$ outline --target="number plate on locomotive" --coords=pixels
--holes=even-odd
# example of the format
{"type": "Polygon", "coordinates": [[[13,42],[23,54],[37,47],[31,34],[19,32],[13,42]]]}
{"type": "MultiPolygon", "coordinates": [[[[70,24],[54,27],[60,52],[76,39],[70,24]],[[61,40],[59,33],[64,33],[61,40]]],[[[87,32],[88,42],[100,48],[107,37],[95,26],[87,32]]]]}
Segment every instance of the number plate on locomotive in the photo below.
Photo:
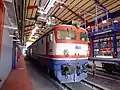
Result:
{"type": "Polygon", "coordinates": [[[81,47],[79,46],[74,47],[77,49],[81,49],[81,47]]]}

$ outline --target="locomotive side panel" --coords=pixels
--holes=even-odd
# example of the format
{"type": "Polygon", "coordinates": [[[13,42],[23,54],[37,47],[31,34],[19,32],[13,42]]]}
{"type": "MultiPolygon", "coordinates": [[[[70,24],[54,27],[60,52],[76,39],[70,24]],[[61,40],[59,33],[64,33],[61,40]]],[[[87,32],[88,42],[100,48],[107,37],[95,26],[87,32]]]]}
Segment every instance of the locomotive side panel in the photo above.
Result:
{"type": "Polygon", "coordinates": [[[51,68],[52,69],[52,67],[51,66],[53,65],[51,65],[52,61],[50,57],[53,55],[55,55],[55,45],[56,47],[55,43],[56,44],[54,35],[54,31],[52,29],[52,31],[48,33],[44,36],[38,40],[33,44],[29,47],[28,51],[30,51],[28,52],[32,54],[28,55],[35,60],[39,61],[41,64],[42,65],[46,67],[46,66],[51,68]]]}
{"type": "Polygon", "coordinates": [[[40,39],[37,43],[36,49],[37,47],[36,53],[41,55],[45,54],[44,55],[46,54],[46,36],[44,36],[44,37],[40,39]]]}

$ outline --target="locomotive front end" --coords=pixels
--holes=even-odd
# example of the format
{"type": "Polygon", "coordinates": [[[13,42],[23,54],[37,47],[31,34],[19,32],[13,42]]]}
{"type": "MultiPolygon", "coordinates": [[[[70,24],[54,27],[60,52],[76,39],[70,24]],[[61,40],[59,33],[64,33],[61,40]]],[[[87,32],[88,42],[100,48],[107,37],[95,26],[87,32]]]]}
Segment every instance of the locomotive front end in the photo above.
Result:
{"type": "Polygon", "coordinates": [[[56,47],[55,54],[53,57],[53,59],[55,75],[61,83],[78,82],[87,77],[87,70],[88,58],[87,54],[88,56],[88,43],[86,39],[87,33],[85,31],[79,30],[75,27],[70,25],[65,25],[67,26],[56,27],[55,30],[56,45],[54,46],[56,47]],[[84,34],[81,34],[82,33],[84,34]]]}

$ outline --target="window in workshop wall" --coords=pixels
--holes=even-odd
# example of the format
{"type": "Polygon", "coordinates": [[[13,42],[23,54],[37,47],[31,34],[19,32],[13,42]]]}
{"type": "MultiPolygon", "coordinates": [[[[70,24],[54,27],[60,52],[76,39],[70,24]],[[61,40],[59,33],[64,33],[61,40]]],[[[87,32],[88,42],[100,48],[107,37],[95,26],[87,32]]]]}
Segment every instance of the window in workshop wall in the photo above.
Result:
{"type": "Polygon", "coordinates": [[[0,0],[0,53],[1,55],[2,42],[3,31],[4,19],[4,13],[5,9],[3,3],[3,2],[4,1],[0,0]]]}

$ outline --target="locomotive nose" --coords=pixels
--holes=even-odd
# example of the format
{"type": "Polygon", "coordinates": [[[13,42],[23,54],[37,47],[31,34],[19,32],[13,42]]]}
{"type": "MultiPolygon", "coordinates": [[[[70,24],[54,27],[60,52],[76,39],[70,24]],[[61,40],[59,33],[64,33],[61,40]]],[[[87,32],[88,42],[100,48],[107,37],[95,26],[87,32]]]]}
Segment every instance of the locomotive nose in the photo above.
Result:
{"type": "Polygon", "coordinates": [[[62,75],[70,75],[74,73],[75,71],[75,69],[72,65],[66,64],[62,65],[61,66],[61,71],[62,75]]]}
{"type": "Polygon", "coordinates": [[[86,63],[82,65],[83,71],[85,74],[87,71],[88,66],[89,67],[88,63],[86,63]]]}

